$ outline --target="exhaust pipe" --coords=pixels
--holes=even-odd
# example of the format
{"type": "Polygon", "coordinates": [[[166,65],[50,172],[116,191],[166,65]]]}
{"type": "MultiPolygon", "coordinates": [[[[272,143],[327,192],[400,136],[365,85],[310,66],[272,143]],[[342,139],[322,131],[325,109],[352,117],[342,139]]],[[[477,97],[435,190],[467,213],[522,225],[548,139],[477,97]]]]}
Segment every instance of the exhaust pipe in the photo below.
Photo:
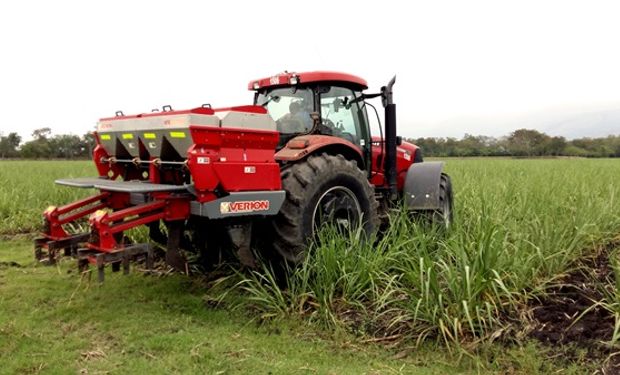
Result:
{"type": "Polygon", "coordinates": [[[392,89],[396,78],[395,76],[389,81],[388,85],[381,88],[382,102],[385,109],[385,140],[384,144],[385,146],[384,169],[386,181],[388,185],[389,193],[388,198],[393,201],[397,199],[396,166],[397,145],[398,145],[396,130],[396,106],[393,102],[393,91],[392,89]]]}

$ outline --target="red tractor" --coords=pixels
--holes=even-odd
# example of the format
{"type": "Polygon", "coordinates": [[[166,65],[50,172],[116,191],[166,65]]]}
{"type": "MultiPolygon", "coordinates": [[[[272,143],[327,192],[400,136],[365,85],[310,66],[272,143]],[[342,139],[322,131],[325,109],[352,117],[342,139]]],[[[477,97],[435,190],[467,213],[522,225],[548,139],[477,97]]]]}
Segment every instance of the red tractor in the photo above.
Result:
{"type": "Polygon", "coordinates": [[[252,239],[263,238],[285,260],[296,263],[303,259],[305,249],[319,227],[327,223],[343,229],[362,227],[368,234],[376,231],[390,206],[403,205],[412,212],[421,212],[449,227],[452,217],[452,194],[450,178],[442,172],[443,162],[423,162],[420,149],[396,136],[396,112],[392,91],[395,78],[377,94],[368,94],[366,81],[354,75],[322,72],[285,73],[249,82],[249,89],[254,91],[254,105],[214,109],[209,104],[189,110],[175,111],[167,105],[161,111],[128,116],[119,111],[115,117],[101,119],[95,133],[98,141],[93,156],[99,177],[56,180],[57,184],[99,189],[99,194],[61,207],[49,207],[44,213],[44,231],[35,241],[35,255],[53,262],[59,249],[75,255],[81,268],[97,265],[101,281],[105,264],[112,264],[113,270],[129,269],[129,259],[145,252],[148,264],[152,263],[152,247],[148,244],[130,244],[122,233],[140,225],[149,225],[152,240],[166,245],[166,261],[175,268],[185,270],[186,263],[179,249],[191,248],[208,256],[219,246],[234,250],[244,265],[253,266],[252,239]],[[380,97],[385,111],[384,132],[379,136],[371,136],[366,99],[380,97]],[[70,234],[62,226],[89,215],[90,232],[70,234]],[[161,223],[168,229],[162,233],[161,223]]]}

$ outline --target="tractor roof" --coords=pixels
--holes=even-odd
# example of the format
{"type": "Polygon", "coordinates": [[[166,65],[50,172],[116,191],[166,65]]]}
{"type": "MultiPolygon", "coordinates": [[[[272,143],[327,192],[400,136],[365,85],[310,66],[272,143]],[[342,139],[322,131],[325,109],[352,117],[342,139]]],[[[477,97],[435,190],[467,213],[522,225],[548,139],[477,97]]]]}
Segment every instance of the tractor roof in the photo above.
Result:
{"type": "Polygon", "coordinates": [[[354,75],[344,73],[328,71],[318,71],[297,73],[286,71],[273,76],[251,81],[248,85],[248,90],[258,90],[270,87],[288,86],[297,84],[320,83],[318,82],[331,83],[339,83],[356,90],[363,90],[368,88],[366,80],[354,75]]]}

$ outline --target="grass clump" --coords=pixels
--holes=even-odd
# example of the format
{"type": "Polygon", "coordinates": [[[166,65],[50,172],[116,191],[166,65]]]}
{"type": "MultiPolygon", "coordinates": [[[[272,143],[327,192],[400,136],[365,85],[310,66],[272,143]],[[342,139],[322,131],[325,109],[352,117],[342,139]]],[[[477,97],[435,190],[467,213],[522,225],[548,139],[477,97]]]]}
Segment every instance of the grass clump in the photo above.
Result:
{"type": "Polygon", "coordinates": [[[284,283],[268,265],[238,283],[248,296],[240,303],[258,310],[264,318],[295,315],[333,327],[346,329],[364,335],[421,341],[430,338],[450,344],[492,340],[513,329],[507,318],[517,318],[531,297],[544,295],[546,287],[557,278],[594,243],[607,240],[620,230],[620,203],[616,198],[620,193],[620,164],[607,160],[488,160],[449,162],[456,194],[456,223],[446,234],[414,222],[403,212],[393,214],[386,232],[380,234],[377,241],[366,241],[355,231],[345,238],[329,230],[322,231],[318,242],[312,246],[304,263],[287,271],[284,283]]]}

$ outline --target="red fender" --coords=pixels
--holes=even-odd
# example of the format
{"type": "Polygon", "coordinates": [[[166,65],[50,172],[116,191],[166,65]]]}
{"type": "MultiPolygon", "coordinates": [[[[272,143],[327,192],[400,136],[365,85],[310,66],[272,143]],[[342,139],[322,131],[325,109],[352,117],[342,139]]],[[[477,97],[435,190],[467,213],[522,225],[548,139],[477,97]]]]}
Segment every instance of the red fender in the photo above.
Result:
{"type": "Polygon", "coordinates": [[[274,158],[278,161],[284,161],[288,162],[300,160],[310,155],[320,152],[325,152],[331,154],[339,153],[349,159],[355,160],[361,168],[364,165],[363,156],[359,147],[347,140],[335,136],[323,135],[301,135],[292,139],[279,151],[275,154],[274,158]]]}

